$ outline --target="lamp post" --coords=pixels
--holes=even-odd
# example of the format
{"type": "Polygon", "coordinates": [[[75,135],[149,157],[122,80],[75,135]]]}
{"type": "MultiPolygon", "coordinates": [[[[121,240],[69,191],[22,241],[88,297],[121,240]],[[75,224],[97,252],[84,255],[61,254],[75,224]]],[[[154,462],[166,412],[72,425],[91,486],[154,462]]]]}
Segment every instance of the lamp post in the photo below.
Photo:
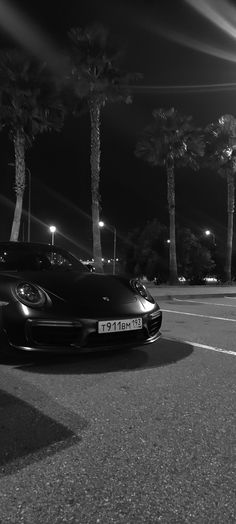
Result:
{"type": "Polygon", "coordinates": [[[115,275],[116,269],[116,229],[113,225],[113,275],[115,275]]]}
{"type": "MultiPolygon", "coordinates": [[[[108,225],[108,229],[111,229],[113,232],[113,275],[115,275],[116,271],[116,239],[117,233],[116,235],[116,230],[115,226],[108,225]]],[[[104,221],[99,221],[99,227],[105,227],[105,225],[104,221]]]]}
{"type": "Polygon", "coordinates": [[[53,247],[54,243],[54,238],[56,230],[56,227],[52,225],[52,226],[49,227],[49,229],[51,233],[51,244],[53,247]]]}
{"type": "Polygon", "coordinates": [[[207,229],[204,231],[204,235],[208,237],[212,237],[213,244],[216,245],[215,235],[211,230],[207,229]]]}

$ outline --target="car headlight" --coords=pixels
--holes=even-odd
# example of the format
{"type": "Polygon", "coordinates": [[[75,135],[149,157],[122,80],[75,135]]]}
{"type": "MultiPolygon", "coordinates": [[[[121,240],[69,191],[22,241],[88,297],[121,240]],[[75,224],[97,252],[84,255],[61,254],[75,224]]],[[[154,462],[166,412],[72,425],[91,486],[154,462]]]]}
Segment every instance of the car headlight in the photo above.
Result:
{"type": "Polygon", "coordinates": [[[131,286],[136,293],[137,293],[150,302],[154,303],[155,301],[154,299],[145,286],[137,279],[131,279],[130,282],[131,286]]]}
{"type": "Polygon", "coordinates": [[[35,307],[41,307],[45,304],[46,300],[46,296],[45,294],[41,289],[34,285],[26,282],[25,282],[18,284],[15,289],[15,293],[17,298],[24,304],[28,306],[35,307]]]}

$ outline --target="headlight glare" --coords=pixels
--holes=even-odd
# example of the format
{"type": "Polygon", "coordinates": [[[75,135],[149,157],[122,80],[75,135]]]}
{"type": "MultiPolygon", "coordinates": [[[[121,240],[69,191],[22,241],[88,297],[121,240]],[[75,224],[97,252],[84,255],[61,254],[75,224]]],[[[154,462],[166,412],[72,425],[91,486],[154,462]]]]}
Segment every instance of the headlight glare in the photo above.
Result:
{"type": "Polygon", "coordinates": [[[144,285],[137,279],[131,279],[130,282],[131,286],[136,293],[137,293],[150,302],[154,303],[155,302],[152,296],[144,285]]]}
{"type": "Polygon", "coordinates": [[[25,282],[18,284],[15,290],[16,296],[22,303],[28,306],[35,307],[42,307],[45,303],[46,299],[46,295],[45,294],[41,289],[34,285],[26,282],[25,282]]]}

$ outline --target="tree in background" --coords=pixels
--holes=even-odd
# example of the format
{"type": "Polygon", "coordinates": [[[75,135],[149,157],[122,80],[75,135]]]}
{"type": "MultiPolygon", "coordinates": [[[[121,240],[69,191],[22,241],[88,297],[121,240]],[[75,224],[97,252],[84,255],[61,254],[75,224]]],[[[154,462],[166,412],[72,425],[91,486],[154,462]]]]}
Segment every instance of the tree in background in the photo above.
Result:
{"type": "Polygon", "coordinates": [[[133,276],[142,277],[144,274],[150,280],[157,276],[162,281],[168,281],[168,250],[169,250],[167,242],[168,236],[168,228],[160,223],[155,218],[153,221],[149,222],[144,226],[137,228],[129,233],[127,240],[124,246],[124,253],[123,257],[125,261],[125,271],[133,276]]]}
{"type": "Polygon", "coordinates": [[[64,118],[64,111],[61,104],[58,91],[54,80],[48,71],[46,64],[40,63],[35,59],[31,57],[21,50],[11,49],[0,52],[0,124],[8,130],[10,138],[14,145],[15,165],[15,184],[16,202],[10,238],[11,241],[18,241],[21,221],[24,191],[25,189],[25,157],[26,149],[32,145],[34,140],[38,134],[47,131],[55,130],[59,131],[62,127],[64,118]]]}
{"type": "Polygon", "coordinates": [[[153,116],[154,120],[150,125],[145,128],[142,136],[137,144],[135,152],[136,156],[142,158],[153,166],[164,166],[167,176],[167,193],[169,217],[169,279],[171,284],[178,283],[176,248],[175,221],[175,169],[180,168],[189,167],[194,170],[199,169],[199,158],[204,154],[204,144],[201,130],[193,125],[191,116],[185,116],[181,114],[173,108],[167,110],[163,109],[153,110],[153,116]]]}
{"type": "MultiPolygon", "coordinates": [[[[159,282],[167,282],[169,273],[168,268],[169,251],[168,236],[168,228],[155,219],[142,227],[137,228],[129,233],[127,241],[124,247],[124,252],[123,257],[125,261],[125,271],[131,275],[139,277],[146,276],[148,280],[152,280],[156,277],[159,282]]],[[[178,271],[181,276],[196,283],[202,281],[204,277],[211,273],[215,266],[210,250],[204,244],[204,239],[200,238],[188,228],[176,227],[176,235],[178,262],[178,271]]]]}
{"type": "Polygon", "coordinates": [[[228,218],[227,223],[227,238],[225,264],[225,282],[231,282],[232,278],[232,256],[233,234],[233,225],[235,202],[235,187],[236,165],[236,119],[231,115],[224,115],[219,118],[218,122],[210,124],[205,131],[206,150],[205,151],[205,163],[207,167],[214,170],[226,179],[227,183],[227,214],[228,218]]]}
{"type": "Polygon", "coordinates": [[[101,154],[101,112],[103,107],[109,102],[120,102],[131,103],[131,98],[128,87],[130,80],[135,77],[124,73],[119,68],[119,54],[112,44],[107,31],[103,26],[97,24],[84,28],[72,28],[69,33],[69,37],[72,45],[71,52],[72,63],[71,74],[71,79],[73,83],[75,95],[80,99],[84,96],[86,97],[89,109],[91,126],[91,150],[90,154],[91,176],[92,212],[93,244],[93,250],[94,264],[97,271],[103,272],[102,258],[101,239],[99,224],[101,204],[100,187],[100,176],[101,166],[100,162],[101,154]]]}
{"type": "Polygon", "coordinates": [[[180,275],[182,275],[193,283],[197,284],[203,283],[203,279],[208,275],[212,274],[212,271],[215,270],[216,265],[212,255],[211,250],[205,243],[204,237],[200,237],[188,228],[179,228],[177,230],[177,247],[178,269],[180,275]]]}

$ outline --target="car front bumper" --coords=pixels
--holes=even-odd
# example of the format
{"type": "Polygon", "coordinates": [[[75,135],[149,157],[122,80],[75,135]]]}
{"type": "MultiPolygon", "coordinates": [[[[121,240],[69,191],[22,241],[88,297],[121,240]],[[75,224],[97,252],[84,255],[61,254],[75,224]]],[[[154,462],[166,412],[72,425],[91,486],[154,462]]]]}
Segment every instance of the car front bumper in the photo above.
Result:
{"type": "Polygon", "coordinates": [[[16,332],[12,336],[9,330],[8,337],[9,345],[19,350],[52,353],[56,352],[60,353],[69,352],[71,353],[120,348],[129,348],[148,344],[156,341],[160,336],[160,329],[162,321],[162,314],[159,308],[156,306],[153,311],[142,315],[143,325],[142,329],[126,331],[126,332],[98,334],[98,319],[83,319],[27,318],[22,326],[18,328],[18,337],[16,332]]]}

